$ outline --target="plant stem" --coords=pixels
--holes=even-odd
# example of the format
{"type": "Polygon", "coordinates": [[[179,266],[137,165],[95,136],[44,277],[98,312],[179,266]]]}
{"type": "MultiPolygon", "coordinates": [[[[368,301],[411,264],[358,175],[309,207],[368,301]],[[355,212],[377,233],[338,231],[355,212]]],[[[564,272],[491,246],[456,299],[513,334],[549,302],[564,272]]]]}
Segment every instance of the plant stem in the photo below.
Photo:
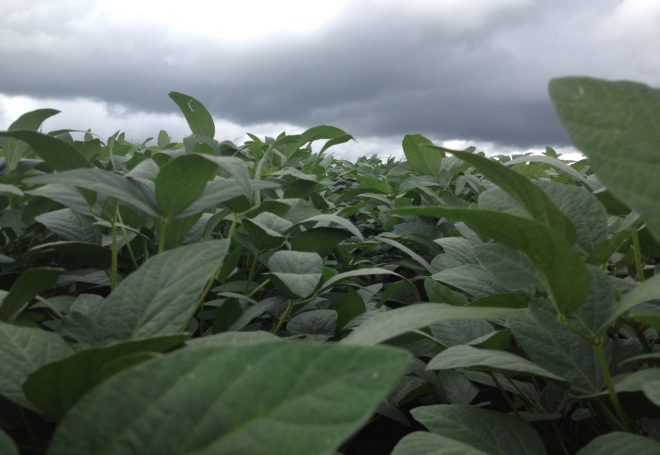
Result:
{"type": "Polygon", "coordinates": [[[635,280],[641,282],[645,280],[644,273],[644,268],[641,255],[641,250],[639,236],[638,232],[636,228],[634,228],[631,233],[631,236],[633,244],[633,250],[635,266],[636,273],[635,280]]]}
{"type": "Polygon", "coordinates": [[[293,303],[290,299],[284,312],[278,321],[271,331],[271,333],[276,334],[280,331],[285,321],[289,316],[291,313],[293,309],[293,303]]]}
{"type": "Polygon", "coordinates": [[[168,220],[166,219],[160,223],[159,238],[159,240],[158,253],[162,253],[165,249],[166,231],[168,220]]]}
{"type": "Polygon", "coordinates": [[[258,260],[259,251],[257,250],[253,256],[249,271],[245,288],[245,290],[246,294],[249,290],[250,283],[253,281],[256,272],[256,268],[258,260]]]}
{"type": "Polygon", "coordinates": [[[117,286],[118,262],[118,248],[116,228],[117,214],[117,208],[115,214],[112,219],[111,234],[112,238],[111,253],[111,272],[110,276],[111,280],[111,289],[114,290],[117,286]]]}
{"type": "Polygon", "coordinates": [[[594,346],[600,368],[607,386],[609,398],[616,413],[619,422],[621,426],[625,431],[632,432],[630,427],[628,418],[619,401],[609,367],[602,344],[600,343],[594,346]]]}
{"type": "Polygon", "coordinates": [[[498,389],[510,408],[516,416],[520,418],[520,416],[511,399],[502,386],[500,382],[492,371],[490,371],[489,374],[495,383],[498,389]]]}
{"type": "Polygon", "coordinates": [[[117,210],[116,215],[119,221],[122,232],[123,238],[131,259],[133,263],[134,270],[138,268],[138,264],[128,237],[128,234],[119,210],[117,210]]]}

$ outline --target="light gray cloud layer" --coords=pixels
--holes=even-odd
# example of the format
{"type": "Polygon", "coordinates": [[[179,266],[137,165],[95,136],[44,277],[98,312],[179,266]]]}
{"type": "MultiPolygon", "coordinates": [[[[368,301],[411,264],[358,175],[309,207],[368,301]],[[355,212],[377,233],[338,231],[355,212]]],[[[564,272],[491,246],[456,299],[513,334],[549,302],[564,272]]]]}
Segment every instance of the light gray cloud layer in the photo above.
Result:
{"type": "MultiPolygon", "coordinates": [[[[484,0],[411,0],[407,1],[377,0],[348,1],[337,15],[317,31],[303,34],[281,32],[247,42],[229,42],[202,35],[173,33],[165,24],[102,17],[84,0],[64,0],[55,2],[4,0],[0,5],[0,94],[38,97],[93,98],[125,110],[166,114],[176,109],[166,95],[171,89],[188,93],[202,100],[216,116],[238,125],[277,123],[307,127],[323,123],[339,125],[358,137],[393,137],[416,131],[445,140],[459,138],[523,147],[567,142],[547,98],[546,85],[551,77],[580,74],[614,79],[629,78],[660,86],[660,2],[653,0],[586,0],[582,1],[484,0]]],[[[250,27],[250,18],[246,16],[244,27],[250,27]]]]}

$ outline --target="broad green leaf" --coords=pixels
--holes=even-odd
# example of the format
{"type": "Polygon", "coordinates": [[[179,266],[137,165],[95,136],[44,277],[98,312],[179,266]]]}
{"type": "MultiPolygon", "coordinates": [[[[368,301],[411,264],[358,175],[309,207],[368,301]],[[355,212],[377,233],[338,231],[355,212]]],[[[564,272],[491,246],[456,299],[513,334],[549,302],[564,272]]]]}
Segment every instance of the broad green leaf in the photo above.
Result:
{"type": "Polygon", "coordinates": [[[294,335],[318,335],[325,338],[329,338],[334,336],[337,324],[337,312],[333,310],[321,309],[306,311],[296,315],[287,323],[286,328],[288,332],[294,335]]]}
{"type": "Polygon", "coordinates": [[[301,134],[301,138],[306,142],[312,142],[317,140],[326,139],[335,139],[344,137],[348,134],[343,130],[334,126],[322,125],[318,125],[320,126],[313,127],[305,131],[301,134]]]}
{"type": "Polygon", "coordinates": [[[277,248],[283,244],[286,239],[286,231],[293,226],[293,223],[270,212],[261,212],[256,217],[243,219],[243,225],[249,234],[252,244],[260,251],[277,248]]]}
{"type": "Polygon", "coordinates": [[[281,285],[285,287],[289,292],[298,297],[307,297],[316,289],[322,277],[323,260],[318,254],[308,252],[286,251],[282,250],[275,253],[268,259],[268,266],[271,272],[281,285]]]}
{"type": "Polygon", "coordinates": [[[45,226],[57,235],[61,240],[72,241],[95,244],[101,244],[102,238],[102,230],[93,224],[93,218],[82,215],[69,208],[66,208],[45,213],[36,217],[35,220],[45,226]]]}
{"type": "Polygon", "coordinates": [[[451,151],[453,155],[471,164],[481,173],[507,193],[532,215],[533,219],[560,232],[564,240],[571,244],[576,240],[576,233],[573,225],[544,192],[527,178],[511,169],[491,159],[472,153],[467,152],[451,151]]]}
{"type": "Polygon", "coordinates": [[[660,444],[657,442],[645,437],[629,433],[621,432],[612,432],[605,435],[597,437],[577,452],[577,455],[655,455],[660,453],[660,444]]]}
{"type": "Polygon", "coordinates": [[[0,322],[0,368],[0,394],[16,403],[31,408],[32,406],[23,394],[22,386],[26,378],[43,365],[62,359],[73,353],[72,349],[55,333],[40,329],[26,328],[0,322]]]}
{"type": "Polygon", "coordinates": [[[392,246],[407,255],[424,268],[427,272],[431,273],[431,265],[423,258],[405,245],[398,241],[381,235],[376,237],[379,240],[387,244],[392,246]]]}
{"type": "Polygon", "coordinates": [[[89,168],[90,164],[80,152],[71,144],[51,136],[32,131],[18,131],[0,132],[0,138],[7,138],[19,140],[28,144],[35,153],[56,171],[62,171],[79,168],[89,168]]]}
{"type": "Polygon", "coordinates": [[[378,313],[358,327],[342,341],[342,343],[360,345],[374,345],[403,334],[444,321],[453,320],[498,320],[511,313],[519,310],[507,308],[458,307],[445,304],[422,303],[378,313]]]}
{"type": "Polygon", "coordinates": [[[17,187],[13,185],[5,184],[0,184],[0,194],[8,194],[15,195],[21,197],[24,195],[23,191],[22,191],[17,187]]]}
{"type": "Polygon", "coordinates": [[[198,135],[209,139],[213,139],[215,135],[215,125],[211,115],[201,102],[191,96],[172,91],[168,95],[177,105],[184,115],[189,126],[194,135],[198,135]]]}
{"type": "Polygon", "coordinates": [[[76,187],[94,191],[103,195],[111,196],[153,217],[159,217],[159,213],[153,196],[138,180],[127,178],[115,173],[97,168],[91,169],[78,169],[26,178],[24,182],[30,184],[56,184],[66,186],[71,188],[76,187]]]}
{"type": "Polygon", "coordinates": [[[525,352],[532,362],[569,381],[571,388],[585,394],[596,393],[602,389],[604,383],[600,367],[593,346],[584,339],[565,328],[559,322],[556,313],[548,302],[538,301],[532,303],[527,311],[511,315],[507,320],[510,328],[518,344],[525,352]]]}
{"type": "Polygon", "coordinates": [[[367,348],[287,342],[279,342],[245,346],[185,349],[127,370],[109,379],[88,393],[66,414],[52,441],[50,455],[103,453],[110,454],[255,454],[292,455],[331,454],[369,418],[408,365],[409,355],[401,350],[389,348],[367,348]],[[139,427],[146,430],[135,433],[139,427]]]}
{"type": "Polygon", "coordinates": [[[150,258],[136,271],[130,274],[105,300],[100,309],[95,321],[94,337],[97,344],[107,344],[111,342],[146,338],[182,332],[197,308],[197,301],[205,285],[222,264],[229,246],[227,240],[214,240],[184,246],[164,252],[150,258]]]}
{"type": "Polygon", "coordinates": [[[247,163],[240,159],[235,157],[223,156],[216,156],[205,153],[200,153],[198,156],[202,157],[214,163],[227,172],[241,187],[243,191],[243,195],[250,201],[252,198],[254,189],[258,189],[257,184],[266,185],[264,184],[272,185],[268,182],[258,181],[251,181],[247,163]]]}
{"type": "Polygon", "coordinates": [[[330,255],[335,247],[344,240],[352,235],[345,230],[331,227],[320,227],[322,228],[309,229],[305,231],[292,235],[291,244],[293,249],[297,251],[306,251],[315,252],[323,257],[330,255]]]}
{"type": "Polygon", "coordinates": [[[536,288],[542,287],[539,275],[534,265],[529,258],[510,247],[502,244],[494,243],[486,243],[474,246],[474,253],[479,263],[484,268],[492,275],[498,285],[505,288],[509,292],[524,292],[533,293],[536,288]]]}
{"type": "Polygon", "coordinates": [[[467,239],[460,237],[445,237],[443,238],[435,239],[434,242],[442,247],[444,251],[463,265],[472,264],[477,264],[478,260],[475,253],[473,244],[467,239]]]}
{"type": "MultiPolygon", "coordinates": [[[[61,112],[53,109],[39,109],[28,112],[22,115],[8,127],[8,132],[25,130],[32,131],[37,131],[46,119],[61,112]]],[[[30,148],[27,143],[11,137],[0,137],[0,145],[4,150],[8,173],[12,173],[16,169],[19,161],[29,152],[30,148]]]]}
{"type": "Polygon", "coordinates": [[[17,131],[22,130],[37,131],[41,126],[44,121],[60,112],[59,110],[44,108],[46,109],[39,109],[24,113],[9,126],[8,131],[17,131]]]}
{"type": "Polygon", "coordinates": [[[7,455],[18,455],[19,453],[17,448],[12,439],[0,428],[0,453],[7,455]]]}
{"type": "Polygon", "coordinates": [[[613,82],[582,77],[570,77],[551,80],[549,87],[550,95],[560,119],[574,144],[589,157],[591,166],[599,179],[614,196],[639,213],[646,222],[649,230],[656,239],[660,241],[660,212],[657,208],[657,196],[660,192],[660,163],[657,158],[660,147],[660,134],[657,126],[660,122],[660,91],[642,84],[624,81],[613,82]]]}
{"type": "Polygon", "coordinates": [[[439,174],[442,162],[445,156],[443,151],[435,148],[429,147],[433,145],[431,141],[420,135],[406,135],[403,140],[402,144],[404,153],[408,164],[411,169],[421,174],[436,176],[439,174]]]}
{"type": "Polygon", "coordinates": [[[212,162],[194,154],[187,154],[172,159],[161,168],[155,181],[155,195],[161,214],[165,217],[171,217],[181,212],[188,207],[202,195],[207,183],[216,174],[217,166],[212,162]]]}
{"type": "MultiPolygon", "coordinates": [[[[614,379],[615,387],[617,393],[628,392],[638,392],[642,391],[645,385],[656,383],[660,382],[660,368],[646,368],[635,372],[619,376],[614,379]]],[[[603,395],[607,392],[601,392],[600,395],[603,395]]]]}
{"type": "Polygon", "coordinates": [[[39,196],[50,199],[61,204],[66,207],[82,214],[90,214],[90,210],[88,201],[83,196],[79,190],[74,187],[70,187],[58,184],[46,184],[28,191],[25,193],[35,196],[39,196]]]}
{"type": "Polygon", "coordinates": [[[42,412],[52,418],[58,420],[85,394],[108,377],[104,371],[104,367],[113,361],[127,355],[143,352],[165,352],[183,343],[188,336],[186,333],[168,336],[113,344],[106,347],[82,350],[64,359],[43,366],[30,375],[23,385],[23,390],[27,398],[42,412]]]}
{"type": "Polygon", "coordinates": [[[498,293],[503,293],[509,291],[506,287],[502,286],[490,272],[483,267],[478,265],[468,264],[457,267],[449,268],[433,274],[432,279],[454,287],[478,298],[498,293]]]}
{"type": "Polygon", "coordinates": [[[427,432],[414,432],[401,439],[394,448],[391,455],[489,455],[489,453],[477,449],[461,441],[436,434],[427,432]]]}
{"type": "MultiPolygon", "coordinates": [[[[449,287],[427,276],[424,280],[424,289],[427,295],[429,302],[434,303],[446,303],[457,306],[464,306],[469,303],[467,297],[461,293],[452,289],[449,287]]],[[[505,307],[508,305],[500,305],[505,307]]]]}
{"type": "Polygon", "coordinates": [[[364,268],[362,269],[356,269],[338,274],[333,276],[324,282],[322,286],[322,290],[328,290],[334,285],[346,279],[360,276],[381,275],[392,275],[400,277],[400,275],[387,269],[381,268],[364,268]]]}
{"type": "Polygon", "coordinates": [[[35,296],[55,286],[57,279],[64,269],[47,267],[41,267],[26,270],[16,279],[8,293],[3,300],[0,309],[0,321],[10,322],[13,321],[35,296]]]}
{"type": "Polygon", "coordinates": [[[600,201],[589,191],[582,187],[557,183],[549,181],[540,181],[536,183],[571,222],[575,228],[577,236],[576,242],[587,254],[591,254],[598,245],[607,240],[608,235],[607,228],[607,211],[600,201]]]}
{"type": "Polygon", "coordinates": [[[516,454],[542,455],[546,453],[545,448],[542,441],[534,429],[523,420],[513,416],[476,407],[460,405],[433,405],[415,408],[411,412],[414,418],[421,423],[433,433],[465,443],[474,448],[489,454],[507,455],[516,454]]]}
{"type": "Polygon", "coordinates": [[[563,378],[556,375],[534,363],[520,356],[504,351],[485,349],[480,349],[466,345],[459,345],[448,348],[434,357],[427,365],[427,369],[434,370],[442,370],[449,369],[482,367],[517,373],[521,373],[543,377],[558,381],[566,381],[563,378]]]}
{"type": "Polygon", "coordinates": [[[604,326],[612,315],[614,314],[618,306],[615,300],[615,290],[613,282],[609,275],[597,267],[589,266],[589,271],[591,278],[591,289],[583,306],[579,308],[575,315],[586,327],[592,334],[598,334],[600,328],[604,326]]]}
{"type": "Polygon", "coordinates": [[[598,332],[600,334],[606,332],[609,327],[616,322],[618,318],[633,308],[645,302],[653,300],[660,299],[660,274],[652,277],[643,282],[636,285],[631,291],[624,295],[621,301],[614,307],[614,311],[605,322],[601,326],[598,332]]]}
{"type": "Polygon", "coordinates": [[[556,230],[538,222],[498,212],[466,209],[456,209],[440,207],[416,208],[400,208],[394,211],[401,215],[412,215],[450,218],[462,221],[483,237],[489,237],[523,252],[539,267],[546,281],[546,288],[558,310],[562,313],[570,313],[582,305],[589,291],[589,274],[584,262],[556,230]]]}
{"type": "Polygon", "coordinates": [[[659,380],[646,383],[642,385],[642,390],[648,399],[656,405],[660,407],[660,377],[659,380]]]}
{"type": "Polygon", "coordinates": [[[549,156],[528,154],[502,163],[504,166],[512,167],[522,163],[542,163],[547,164],[559,170],[572,177],[577,181],[589,187],[590,187],[590,180],[585,176],[571,167],[571,166],[560,160],[549,156]]]}
{"type": "Polygon", "coordinates": [[[359,239],[360,241],[364,241],[364,238],[359,229],[347,219],[336,215],[328,214],[322,214],[320,215],[312,216],[296,223],[297,224],[304,224],[313,222],[317,222],[317,225],[314,227],[324,227],[328,224],[335,224],[349,232],[359,239]]]}
{"type": "Polygon", "coordinates": [[[451,320],[434,324],[430,326],[431,334],[446,347],[466,344],[483,336],[494,333],[494,330],[491,324],[484,320],[451,320]]]}
{"type": "Polygon", "coordinates": [[[228,202],[245,194],[245,189],[243,185],[234,178],[216,178],[208,183],[198,199],[180,213],[176,218],[181,218],[188,217],[214,207],[220,204],[228,202]]]}
{"type": "Polygon", "coordinates": [[[186,344],[187,348],[226,346],[233,346],[259,344],[265,342],[279,341],[282,339],[269,332],[259,331],[252,331],[250,332],[224,332],[212,335],[195,338],[187,341],[186,344]]]}

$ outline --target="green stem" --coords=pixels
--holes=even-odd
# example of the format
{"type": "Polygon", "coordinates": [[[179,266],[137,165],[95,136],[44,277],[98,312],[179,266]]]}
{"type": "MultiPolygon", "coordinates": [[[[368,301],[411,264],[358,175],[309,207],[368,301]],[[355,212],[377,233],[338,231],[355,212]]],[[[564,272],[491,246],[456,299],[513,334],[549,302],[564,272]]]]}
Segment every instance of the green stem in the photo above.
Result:
{"type": "Polygon", "coordinates": [[[632,431],[628,422],[628,418],[620,403],[609,367],[602,344],[595,345],[595,350],[600,368],[607,386],[609,397],[616,414],[621,427],[624,431],[632,432],[632,431]]]}
{"type": "Polygon", "coordinates": [[[633,321],[629,320],[625,318],[622,318],[627,325],[632,328],[639,341],[642,346],[644,352],[649,353],[653,352],[653,347],[649,343],[643,331],[637,323],[633,321]]]}
{"type": "Polygon", "coordinates": [[[271,331],[271,333],[276,334],[280,331],[286,320],[290,315],[293,309],[293,303],[290,299],[284,312],[276,324],[271,331]]]}
{"type": "Polygon", "coordinates": [[[557,422],[552,421],[551,424],[557,440],[558,440],[560,447],[562,451],[565,455],[570,455],[571,453],[566,446],[564,442],[560,431],[556,423],[557,422]]]}
{"type": "Polygon", "coordinates": [[[259,285],[248,294],[247,297],[251,297],[257,292],[270,282],[269,278],[268,280],[267,278],[264,282],[259,285]]]}
{"type": "Polygon", "coordinates": [[[166,232],[168,222],[167,218],[160,223],[159,238],[158,254],[163,252],[165,248],[166,232]]]}
{"type": "Polygon", "coordinates": [[[249,290],[249,287],[253,280],[256,273],[256,268],[258,261],[258,259],[259,251],[257,250],[254,255],[251,263],[247,279],[245,290],[246,294],[249,290]]]}
{"type": "Polygon", "coordinates": [[[642,260],[640,243],[639,236],[637,229],[636,228],[631,231],[631,236],[633,244],[633,250],[635,266],[636,274],[635,281],[641,282],[645,280],[644,273],[644,268],[642,260]]]}
{"type": "Polygon", "coordinates": [[[511,399],[504,389],[502,385],[495,375],[491,370],[489,374],[495,383],[498,389],[510,408],[516,416],[516,417],[520,418],[520,416],[511,399]]]}
{"type": "MultiPolygon", "coordinates": [[[[273,148],[274,144],[271,144],[266,151],[258,163],[255,172],[255,180],[257,181],[261,180],[261,177],[263,165],[266,159],[270,154],[270,153],[273,148]]],[[[255,192],[255,201],[256,205],[259,205],[261,200],[260,190],[258,188],[255,192]]]]}
{"type": "Polygon", "coordinates": [[[123,238],[133,264],[135,271],[139,267],[136,258],[129,240],[127,231],[119,210],[117,209],[116,214],[119,221],[122,232],[123,238]]]}
{"type": "Polygon", "coordinates": [[[195,306],[194,310],[189,317],[184,327],[186,328],[189,327],[193,317],[200,310],[204,303],[208,294],[221,271],[222,265],[218,266],[215,271],[215,272],[206,284],[206,285],[199,297],[195,306]]]}
{"type": "Polygon", "coordinates": [[[111,253],[111,272],[110,276],[111,280],[111,289],[113,290],[117,287],[118,263],[118,247],[116,227],[117,215],[117,208],[115,214],[112,219],[111,234],[112,238],[111,253]]]}

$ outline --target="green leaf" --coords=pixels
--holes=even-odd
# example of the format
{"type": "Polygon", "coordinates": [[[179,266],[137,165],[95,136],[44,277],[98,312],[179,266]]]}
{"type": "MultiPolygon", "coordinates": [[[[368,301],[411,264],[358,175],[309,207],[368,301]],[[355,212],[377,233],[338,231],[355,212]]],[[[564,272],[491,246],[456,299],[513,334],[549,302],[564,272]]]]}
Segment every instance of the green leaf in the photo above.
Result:
{"type": "Polygon", "coordinates": [[[660,133],[657,126],[660,122],[660,91],[642,84],[624,81],[613,82],[581,77],[570,77],[551,80],[549,87],[550,95],[560,119],[575,146],[589,157],[591,166],[599,179],[613,195],[639,213],[646,222],[649,230],[656,239],[660,241],[660,212],[657,208],[657,196],[660,192],[660,163],[657,158],[660,147],[660,133]]]}
{"type": "Polygon", "coordinates": [[[390,348],[366,348],[287,342],[278,342],[246,346],[186,349],[143,364],[110,378],[82,398],[65,416],[52,441],[50,455],[103,453],[110,454],[261,454],[286,455],[331,454],[367,420],[408,365],[409,354],[390,348]],[[179,417],[163,419],[167,415],[179,417]],[[148,430],[135,432],[140,427],[148,430]]]}
{"type": "Polygon", "coordinates": [[[548,302],[538,301],[532,303],[527,311],[512,315],[506,320],[518,344],[525,352],[531,361],[570,382],[571,388],[582,393],[591,394],[599,392],[604,384],[600,367],[593,346],[584,339],[565,328],[559,322],[556,313],[548,302]]]}
{"type": "Polygon", "coordinates": [[[93,224],[93,218],[82,215],[68,208],[66,208],[45,213],[35,217],[35,221],[39,222],[55,233],[61,239],[67,241],[74,241],[101,245],[102,237],[102,230],[93,224]]]}
{"type": "Polygon", "coordinates": [[[426,271],[431,272],[431,266],[426,260],[409,248],[400,242],[396,240],[381,235],[376,237],[379,240],[399,250],[411,258],[425,269],[426,271]]]}
{"type": "Polygon", "coordinates": [[[513,416],[476,407],[460,405],[434,405],[415,408],[411,412],[414,418],[421,423],[433,433],[462,442],[476,449],[489,454],[507,455],[516,454],[542,455],[546,453],[543,443],[534,429],[523,420],[513,416]]]}
{"type": "Polygon", "coordinates": [[[35,296],[55,286],[57,279],[64,269],[47,267],[41,267],[26,270],[16,279],[0,307],[0,321],[10,322],[13,321],[35,296]]]}
{"type": "Polygon", "coordinates": [[[467,344],[481,337],[494,333],[494,330],[491,324],[484,320],[451,320],[434,324],[430,326],[431,334],[446,347],[467,344]]]}
{"type": "Polygon", "coordinates": [[[251,332],[224,332],[212,335],[195,338],[187,341],[185,345],[189,348],[227,346],[233,346],[259,344],[265,342],[279,341],[282,339],[269,332],[259,331],[253,331],[251,332]]]}
{"type": "Polygon", "coordinates": [[[589,266],[589,271],[591,278],[591,288],[589,293],[583,306],[576,312],[576,316],[592,334],[599,335],[599,329],[605,325],[615,312],[618,306],[615,300],[615,289],[614,284],[610,276],[602,270],[594,266],[589,266]]]}
{"type": "Polygon", "coordinates": [[[474,253],[482,267],[486,269],[493,277],[500,286],[505,288],[509,292],[524,292],[533,293],[536,288],[542,287],[539,275],[534,265],[529,258],[510,247],[502,244],[494,243],[484,243],[474,247],[474,253]]]}
{"type": "Polygon", "coordinates": [[[631,291],[624,295],[621,301],[614,307],[614,311],[610,314],[609,318],[600,326],[598,333],[601,334],[607,331],[610,326],[615,323],[618,318],[633,308],[643,303],[651,300],[660,299],[660,274],[652,277],[641,283],[638,283],[631,291]]]}
{"type": "Polygon", "coordinates": [[[656,381],[648,382],[642,385],[642,390],[646,396],[651,402],[660,407],[660,380],[656,381]]]}
{"type": "Polygon", "coordinates": [[[344,240],[352,235],[345,230],[336,228],[326,227],[320,227],[322,228],[310,229],[293,235],[291,241],[292,248],[297,251],[306,251],[315,252],[324,257],[330,255],[335,247],[344,240]]]}
{"type": "Polygon", "coordinates": [[[27,398],[45,414],[54,419],[58,420],[85,394],[108,377],[104,372],[104,367],[113,361],[131,354],[149,352],[165,352],[183,343],[188,334],[178,334],[163,337],[117,343],[106,347],[82,350],[64,359],[42,366],[28,377],[23,386],[23,390],[27,398]]]}
{"type": "MultiPolygon", "coordinates": [[[[25,130],[32,131],[37,131],[46,119],[61,112],[53,109],[39,109],[23,114],[8,127],[9,132],[25,130]]],[[[30,149],[27,143],[11,137],[0,137],[0,147],[4,148],[8,172],[11,173],[15,170],[21,158],[27,154],[30,149]]]]}
{"type": "Polygon", "coordinates": [[[319,125],[311,128],[302,133],[301,136],[304,142],[312,142],[318,140],[325,139],[329,139],[327,140],[342,138],[348,135],[345,131],[339,128],[331,126],[325,125],[319,125]]]}
{"type": "Polygon", "coordinates": [[[607,228],[607,219],[608,215],[606,209],[594,194],[582,187],[557,183],[549,181],[538,181],[537,184],[560,210],[572,223],[577,233],[576,242],[587,254],[591,254],[599,244],[607,240],[608,235],[607,228]]]}
{"type": "Polygon", "coordinates": [[[27,377],[43,365],[62,359],[73,353],[72,349],[55,333],[39,329],[20,327],[0,322],[0,368],[0,394],[16,403],[31,408],[32,406],[23,394],[22,385],[27,377]]]}
{"type": "Polygon", "coordinates": [[[21,197],[25,194],[19,188],[13,185],[4,184],[0,184],[0,194],[11,194],[21,197]]]}
{"type": "Polygon", "coordinates": [[[79,168],[87,168],[91,165],[82,154],[71,144],[51,136],[32,131],[12,131],[8,132],[0,132],[0,138],[9,138],[19,140],[28,144],[35,153],[56,171],[62,171],[79,168]]]}
{"type": "Polygon", "coordinates": [[[515,199],[538,222],[555,229],[561,233],[564,240],[571,244],[576,240],[576,234],[574,226],[541,189],[524,176],[491,159],[473,153],[453,151],[451,153],[458,158],[471,164],[481,173],[515,199]]]}
{"type": "Polygon", "coordinates": [[[333,310],[320,309],[314,310],[306,311],[296,315],[288,322],[286,328],[288,332],[294,335],[318,335],[325,339],[334,336],[337,324],[338,313],[333,310]]]}
{"type": "Polygon", "coordinates": [[[155,195],[161,214],[165,217],[171,217],[181,212],[188,207],[202,195],[208,181],[215,175],[217,167],[214,163],[195,154],[189,154],[173,158],[161,168],[155,181],[155,195]]]}
{"type": "Polygon", "coordinates": [[[130,274],[104,301],[95,320],[94,337],[96,344],[107,344],[113,341],[147,338],[175,333],[183,331],[197,308],[197,301],[205,285],[221,265],[228,250],[229,242],[225,239],[202,242],[184,246],[164,252],[150,258],[136,271],[130,274]]]}
{"type": "Polygon", "coordinates": [[[394,448],[391,455],[489,455],[489,453],[479,450],[466,443],[460,441],[436,434],[427,432],[413,432],[400,440],[394,448]]]}
{"type": "Polygon", "coordinates": [[[326,227],[323,225],[331,224],[335,224],[357,237],[360,241],[364,241],[364,238],[359,229],[347,219],[336,215],[328,214],[322,214],[307,218],[294,224],[304,224],[314,222],[316,222],[315,228],[320,227],[326,227]]]}
{"type": "Polygon", "coordinates": [[[168,95],[177,105],[184,115],[189,126],[194,135],[198,135],[205,138],[213,139],[215,135],[215,125],[211,115],[201,102],[191,96],[172,91],[168,95]]]}
{"type": "Polygon", "coordinates": [[[403,334],[444,321],[453,320],[497,320],[511,313],[519,310],[507,308],[458,307],[444,304],[421,303],[378,313],[358,327],[342,341],[342,343],[360,345],[374,345],[403,334]]]}
{"type": "Polygon", "coordinates": [[[427,369],[432,370],[444,370],[449,369],[482,367],[517,373],[521,373],[539,376],[558,381],[566,381],[562,378],[524,358],[508,352],[504,351],[485,349],[480,349],[466,345],[460,345],[448,348],[437,355],[428,363],[427,369]]]}
{"type": "Polygon", "coordinates": [[[584,262],[556,230],[538,222],[498,212],[466,209],[458,209],[439,207],[430,207],[426,208],[402,208],[394,211],[401,215],[412,215],[450,218],[462,221],[483,237],[488,237],[523,252],[539,267],[546,281],[546,288],[558,310],[562,313],[569,313],[582,306],[589,291],[589,274],[584,262]]]}
{"type": "Polygon", "coordinates": [[[298,297],[307,297],[316,289],[322,277],[323,260],[318,254],[308,252],[286,251],[277,251],[268,259],[268,267],[274,276],[282,286],[294,295],[298,297]]]}
{"type": "Polygon", "coordinates": [[[356,269],[338,274],[333,276],[324,282],[322,288],[323,291],[330,289],[334,285],[346,279],[355,277],[360,276],[383,275],[393,275],[398,277],[402,276],[387,269],[381,268],[364,268],[362,269],[356,269]]]}
{"type": "Polygon", "coordinates": [[[421,174],[436,176],[439,174],[442,162],[445,156],[443,151],[435,148],[429,147],[433,145],[431,141],[421,135],[406,135],[403,140],[402,144],[404,153],[408,164],[411,169],[421,174]]]}
{"type": "Polygon", "coordinates": [[[30,184],[57,184],[72,188],[82,188],[96,192],[100,194],[114,197],[132,207],[154,217],[160,217],[153,195],[143,186],[139,184],[137,180],[128,178],[115,173],[97,168],[91,169],[78,169],[26,178],[24,182],[30,184]]]}
{"type": "Polygon", "coordinates": [[[655,455],[660,453],[660,444],[648,438],[630,433],[620,432],[612,432],[605,435],[597,437],[577,452],[577,455],[655,455]]]}
{"type": "Polygon", "coordinates": [[[285,232],[294,225],[291,222],[270,212],[261,212],[256,217],[243,219],[242,223],[249,234],[252,244],[256,247],[258,251],[263,251],[276,248],[282,245],[286,239],[285,232]]]}
{"type": "Polygon", "coordinates": [[[7,455],[18,455],[19,453],[17,448],[12,439],[0,428],[0,453],[7,455]]]}
{"type": "Polygon", "coordinates": [[[501,293],[508,291],[506,287],[502,286],[490,272],[484,268],[478,265],[467,264],[461,266],[446,269],[432,275],[432,279],[443,283],[466,292],[467,293],[478,298],[487,296],[492,294],[501,293]]]}

